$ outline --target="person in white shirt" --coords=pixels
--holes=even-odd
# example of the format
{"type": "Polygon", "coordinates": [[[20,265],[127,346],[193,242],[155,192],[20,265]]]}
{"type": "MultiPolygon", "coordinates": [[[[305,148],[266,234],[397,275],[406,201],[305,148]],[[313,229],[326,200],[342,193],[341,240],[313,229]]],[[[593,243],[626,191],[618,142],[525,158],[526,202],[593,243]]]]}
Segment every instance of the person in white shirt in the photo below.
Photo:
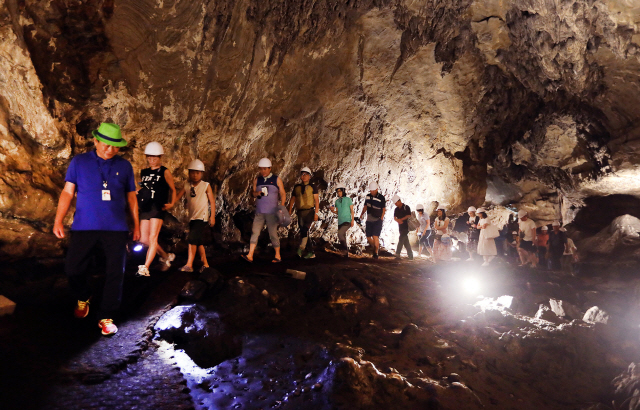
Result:
{"type": "Polygon", "coordinates": [[[477,224],[477,226],[480,232],[477,248],[477,254],[483,256],[484,261],[482,266],[488,266],[497,254],[497,250],[494,239],[487,237],[486,229],[491,223],[484,208],[480,208],[475,212],[481,218],[477,224]]]}
{"type": "Polygon", "coordinates": [[[520,256],[521,264],[518,266],[525,266],[530,263],[532,268],[537,268],[538,259],[536,253],[536,248],[535,244],[536,236],[536,227],[535,222],[528,217],[528,213],[524,210],[520,210],[518,213],[519,223],[519,235],[521,239],[518,250],[520,256]]]}
{"type": "Polygon", "coordinates": [[[431,236],[430,217],[424,213],[424,205],[418,204],[416,209],[418,213],[417,218],[420,224],[416,231],[416,233],[419,239],[419,251],[418,256],[422,255],[423,250],[427,251],[428,257],[432,257],[431,247],[429,244],[429,237],[431,236]]]}

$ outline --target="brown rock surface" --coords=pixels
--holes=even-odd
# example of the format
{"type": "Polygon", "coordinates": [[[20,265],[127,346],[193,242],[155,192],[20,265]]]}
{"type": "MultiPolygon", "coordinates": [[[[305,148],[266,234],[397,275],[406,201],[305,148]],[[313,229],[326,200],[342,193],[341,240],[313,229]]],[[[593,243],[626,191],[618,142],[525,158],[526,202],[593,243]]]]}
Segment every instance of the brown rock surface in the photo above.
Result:
{"type": "MultiPolygon", "coordinates": [[[[628,1],[511,0],[507,1],[367,0],[354,2],[250,0],[209,2],[132,0],[40,1],[0,1],[1,26],[0,137],[1,168],[0,209],[2,220],[15,219],[49,229],[68,160],[89,146],[88,133],[102,121],[120,123],[131,146],[122,153],[140,170],[145,164],[142,147],[155,139],[166,148],[165,162],[181,186],[186,176],[185,166],[196,156],[207,164],[206,179],[215,184],[224,240],[240,240],[245,228],[234,223],[233,215],[252,210],[247,188],[259,157],[269,156],[288,189],[293,186],[300,166],[310,166],[323,189],[323,203],[330,199],[335,183],[342,180],[355,198],[356,212],[361,210],[363,189],[370,180],[377,179],[388,198],[398,192],[409,205],[435,200],[454,211],[484,202],[488,176],[520,186],[524,196],[486,198],[541,210],[539,219],[549,221],[562,216],[569,223],[587,196],[638,192],[637,173],[638,70],[640,9],[628,1]]],[[[389,212],[382,237],[392,238],[396,229],[389,212]]]]}

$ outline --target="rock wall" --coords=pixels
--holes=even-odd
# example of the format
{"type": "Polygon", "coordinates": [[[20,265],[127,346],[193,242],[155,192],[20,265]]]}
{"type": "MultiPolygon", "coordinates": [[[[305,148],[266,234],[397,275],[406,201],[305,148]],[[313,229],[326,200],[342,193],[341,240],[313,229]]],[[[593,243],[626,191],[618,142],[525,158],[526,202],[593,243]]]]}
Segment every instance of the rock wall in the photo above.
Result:
{"type": "MultiPolygon", "coordinates": [[[[122,153],[138,170],[145,166],[143,146],[150,141],[160,141],[167,152],[164,159],[180,186],[185,181],[187,164],[197,156],[208,166],[205,177],[217,187],[218,220],[225,240],[240,241],[243,233],[232,217],[252,211],[248,188],[260,157],[269,156],[289,191],[303,165],[313,168],[326,206],[338,181],[345,183],[359,212],[367,182],[377,180],[388,199],[397,192],[411,206],[436,200],[452,211],[496,197],[486,195],[487,179],[514,185],[515,198],[499,194],[498,202],[543,209],[539,219],[551,220],[582,206],[584,197],[612,192],[635,195],[635,150],[637,110],[638,7],[631,1],[321,0],[224,0],[215,2],[128,0],[0,0],[0,213],[1,255],[15,258],[41,255],[46,243],[46,254],[61,254],[50,233],[57,198],[70,157],[91,147],[90,133],[102,120],[120,123],[130,144],[122,153]]],[[[396,229],[389,211],[382,237],[392,238],[396,229]]],[[[184,210],[178,206],[175,216],[182,217],[184,210]]]]}

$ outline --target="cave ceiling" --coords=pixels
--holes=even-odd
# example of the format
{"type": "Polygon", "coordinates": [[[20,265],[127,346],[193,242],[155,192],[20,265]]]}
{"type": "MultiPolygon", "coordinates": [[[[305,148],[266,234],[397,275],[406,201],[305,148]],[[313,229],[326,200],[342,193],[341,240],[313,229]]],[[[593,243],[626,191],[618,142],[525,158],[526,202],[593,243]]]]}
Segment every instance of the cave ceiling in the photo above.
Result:
{"type": "Polygon", "coordinates": [[[640,70],[640,0],[394,0],[223,0],[217,1],[171,0],[0,0],[0,240],[4,254],[29,257],[35,240],[51,253],[56,253],[49,231],[69,158],[90,146],[89,132],[104,120],[119,123],[131,145],[122,152],[138,170],[145,166],[143,146],[150,141],[160,141],[167,152],[164,161],[180,185],[186,176],[185,166],[196,156],[207,164],[206,178],[218,188],[217,200],[226,239],[241,237],[231,215],[252,209],[247,188],[259,157],[270,156],[287,189],[294,185],[300,166],[312,167],[327,199],[338,181],[344,182],[352,194],[360,193],[370,180],[379,180],[384,195],[399,193],[411,205],[435,200],[453,210],[484,203],[519,204],[541,210],[540,219],[568,218],[586,197],[612,194],[640,194],[637,153],[640,149],[640,70]]]}

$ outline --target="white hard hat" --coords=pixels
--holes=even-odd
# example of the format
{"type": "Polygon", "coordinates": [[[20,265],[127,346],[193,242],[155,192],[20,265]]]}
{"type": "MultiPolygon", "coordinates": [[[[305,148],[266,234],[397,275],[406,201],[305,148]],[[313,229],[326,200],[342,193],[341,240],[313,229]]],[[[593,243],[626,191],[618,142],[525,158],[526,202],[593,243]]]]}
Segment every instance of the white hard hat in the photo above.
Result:
{"type": "Polygon", "coordinates": [[[544,226],[542,226],[541,230],[545,231],[549,229],[548,228],[545,224],[544,226]]]}
{"type": "Polygon", "coordinates": [[[521,210],[519,211],[518,212],[518,218],[521,218],[528,215],[527,211],[525,210],[521,210]]]}
{"type": "Polygon", "coordinates": [[[145,147],[144,154],[147,155],[157,156],[158,155],[164,155],[164,150],[161,144],[157,142],[149,142],[145,147]]]}
{"type": "Polygon", "coordinates": [[[474,206],[470,206],[467,211],[468,212],[475,212],[477,211],[475,207],[474,206]]]}
{"type": "Polygon", "coordinates": [[[346,184],[342,182],[340,182],[336,184],[335,190],[339,189],[343,189],[341,190],[346,191],[346,184]]]}
{"type": "Polygon", "coordinates": [[[560,222],[558,221],[554,221],[552,224],[552,226],[560,226],[560,222]]]}
{"type": "Polygon", "coordinates": [[[392,203],[394,203],[394,204],[402,199],[396,194],[397,195],[394,195],[392,199],[392,203]]]}
{"type": "Polygon", "coordinates": [[[478,213],[482,213],[487,211],[485,209],[481,207],[482,208],[479,208],[475,211],[478,213]]]}
{"type": "Polygon", "coordinates": [[[312,174],[311,170],[307,167],[303,167],[300,172],[302,173],[306,173],[305,172],[311,175],[312,175],[312,174]]]}
{"type": "Polygon", "coordinates": [[[259,167],[268,167],[268,168],[272,167],[272,165],[271,161],[267,158],[263,158],[259,161],[258,166],[259,167]]]}
{"type": "Polygon", "coordinates": [[[201,171],[203,172],[205,171],[205,167],[202,161],[195,159],[189,163],[188,169],[191,170],[201,171]]]}
{"type": "Polygon", "coordinates": [[[417,210],[424,210],[424,205],[422,204],[417,204],[416,209],[417,210]]]}
{"type": "Polygon", "coordinates": [[[370,183],[368,188],[369,188],[370,191],[378,190],[379,188],[378,183],[374,181],[370,183]]]}
{"type": "Polygon", "coordinates": [[[513,231],[512,234],[514,235],[518,235],[518,232],[517,231],[513,231]]]}

